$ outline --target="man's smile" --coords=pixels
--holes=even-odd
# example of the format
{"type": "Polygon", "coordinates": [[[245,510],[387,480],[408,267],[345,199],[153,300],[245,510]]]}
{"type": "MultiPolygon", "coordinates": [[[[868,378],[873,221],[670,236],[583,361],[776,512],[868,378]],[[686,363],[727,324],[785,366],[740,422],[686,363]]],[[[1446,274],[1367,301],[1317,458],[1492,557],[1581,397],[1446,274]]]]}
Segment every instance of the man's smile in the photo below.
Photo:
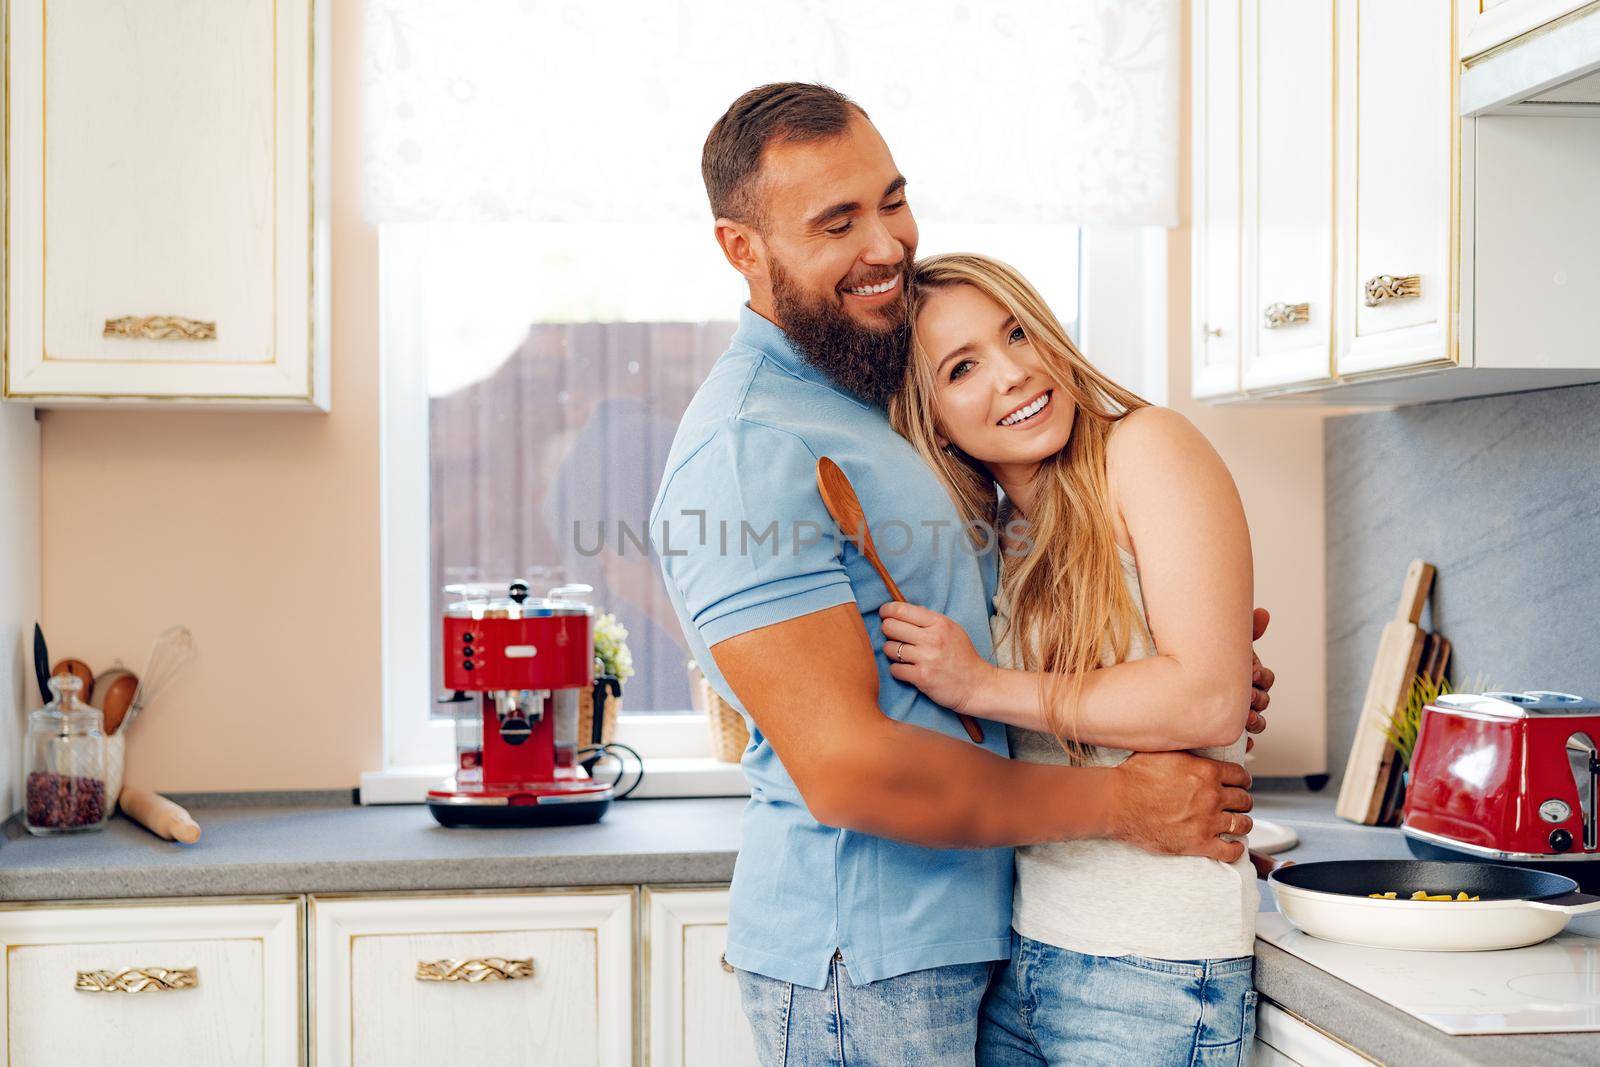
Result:
{"type": "Polygon", "coordinates": [[[897,273],[888,279],[872,284],[842,288],[842,292],[848,296],[856,298],[869,300],[881,297],[898,291],[901,284],[901,275],[897,273]]]}

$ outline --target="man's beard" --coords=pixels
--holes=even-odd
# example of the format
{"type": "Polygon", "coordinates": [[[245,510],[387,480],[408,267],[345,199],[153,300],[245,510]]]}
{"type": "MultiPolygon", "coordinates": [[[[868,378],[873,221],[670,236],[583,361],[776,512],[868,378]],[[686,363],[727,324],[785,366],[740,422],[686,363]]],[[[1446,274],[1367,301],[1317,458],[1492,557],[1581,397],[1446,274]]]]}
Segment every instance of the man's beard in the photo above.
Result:
{"type": "Polygon", "coordinates": [[[902,388],[909,355],[910,335],[906,291],[914,256],[909,249],[899,269],[899,289],[894,301],[875,310],[881,324],[877,329],[860,324],[835,300],[810,298],[775,259],[770,265],[774,309],[785,333],[807,361],[840,387],[880,407],[886,407],[890,398],[902,388]]]}

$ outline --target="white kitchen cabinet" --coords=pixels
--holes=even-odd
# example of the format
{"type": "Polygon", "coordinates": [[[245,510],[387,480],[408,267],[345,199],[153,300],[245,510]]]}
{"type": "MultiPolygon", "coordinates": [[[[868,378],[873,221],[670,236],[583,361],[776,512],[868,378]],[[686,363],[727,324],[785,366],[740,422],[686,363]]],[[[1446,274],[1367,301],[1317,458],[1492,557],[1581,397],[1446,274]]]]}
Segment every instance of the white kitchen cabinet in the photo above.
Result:
{"type": "Polygon", "coordinates": [[[1458,360],[1450,320],[1454,293],[1457,133],[1450,7],[1442,3],[1399,4],[1375,0],[1339,0],[1340,122],[1340,305],[1343,320],[1336,369],[1343,376],[1458,360]]]}
{"type": "Polygon", "coordinates": [[[691,890],[647,888],[644,900],[645,1009],[647,1061],[652,1067],[748,1067],[756,1062],[753,1040],[740,1004],[737,978],[724,959],[728,913],[728,891],[722,888],[691,890]]]}
{"type": "Polygon", "coordinates": [[[1457,11],[1457,32],[1458,52],[1461,59],[1469,59],[1587,6],[1590,0],[1455,0],[1457,11]]]}
{"type": "Polygon", "coordinates": [[[1227,397],[1240,392],[1241,326],[1241,121],[1240,8],[1238,0],[1197,0],[1193,9],[1192,194],[1192,305],[1193,310],[1191,392],[1197,398],[1227,397]]]}
{"type": "Polygon", "coordinates": [[[297,901],[237,903],[185,902],[181,905],[21,906],[0,911],[0,939],[5,961],[0,999],[6,1006],[6,1024],[0,1034],[0,1062],[11,1064],[115,1064],[126,1067],[190,1064],[284,1067],[303,1063],[301,938],[303,913],[297,901]]]}
{"type": "Polygon", "coordinates": [[[577,890],[553,893],[343,898],[311,898],[314,1035],[314,1062],[321,1067],[430,1067],[445,1063],[559,1064],[622,1067],[633,1060],[633,925],[636,896],[632,890],[577,890]]]}
{"type": "Polygon", "coordinates": [[[5,289],[4,396],[41,404],[174,403],[325,409],[329,408],[328,0],[75,0],[12,0],[5,8],[7,226],[1,272],[5,289]]]}
{"type": "MultiPolygon", "coordinates": [[[[1460,12],[1450,4],[1336,0],[1331,27],[1322,22],[1326,4],[1249,0],[1240,6],[1240,44],[1227,39],[1230,4],[1208,3],[1195,21],[1194,394],[1197,398],[1337,405],[1417,403],[1600,382],[1600,354],[1587,329],[1600,276],[1593,250],[1600,242],[1600,121],[1592,88],[1550,83],[1528,107],[1484,105],[1462,119],[1460,58],[1453,49],[1460,12]],[[1225,81],[1228,62],[1241,69],[1240,222],[1232,231],[1212,189],[1226,189],[1234,136],[1201,98],[1225,81]],[[1241,275],[1243,334],[1237,347],[1239,374],[1231,387],[1217,338],[1205,332],[1226,292],[1241,275]],[[1316,299],[1331,266],[1318,206],[1331,198],[1332,302],[1321,326],[1316,299]],[[1272,329],[1257,318],[1268,304],[1304,310],[1306,321],[1272,329]],[[1237,270],[1223,254],[1237,235],[1242,251],[1237,270]]],[[[1593,4],[1567,11],[1546,4],[1538,32],[1484,59],[1472,74],[1561,37],[1570,52],[1600,34],[1593,4]]],[[[1535,10],[1536,0],[1507,0],[1491,9],[1535,10]]],[[[1508,91],[1497,82],[1478,92],[1489,100],[1508,91]]],[[[1513,71],[1498,79],[1508,85],[1535,75],[1513,71]]]]}
{"type": "Polygon", "coordinates": [[[1267,1000],[1261,999],[1257,1013],[1257,1034],[1250,1061],[1253,1067],[1369,1067],[1374,1062],[1267,1000]]]}
{"type": "Polygon", "coordinates": [[[1334,0],[1250,0],[1244,5],[1243,64],[1243,272],[1245,340],[1242,358],[1242,381],[1245,391],[1330,379],[1333,295],[1333,216],[1334,0]]]}

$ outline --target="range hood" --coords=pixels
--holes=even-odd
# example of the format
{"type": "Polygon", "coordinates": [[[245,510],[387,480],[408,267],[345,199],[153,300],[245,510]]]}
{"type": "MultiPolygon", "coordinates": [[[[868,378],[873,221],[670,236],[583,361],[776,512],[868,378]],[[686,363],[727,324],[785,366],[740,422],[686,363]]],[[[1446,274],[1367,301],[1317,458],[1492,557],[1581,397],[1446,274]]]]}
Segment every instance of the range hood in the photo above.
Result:
{"type": "Polygon", "coordinates": [[[1594,3],[1465,61],[1459,84],[1459,112],[1465,117],[1493,114],[1592,114],[1600,118],[1600,3],[1594,3]]]}

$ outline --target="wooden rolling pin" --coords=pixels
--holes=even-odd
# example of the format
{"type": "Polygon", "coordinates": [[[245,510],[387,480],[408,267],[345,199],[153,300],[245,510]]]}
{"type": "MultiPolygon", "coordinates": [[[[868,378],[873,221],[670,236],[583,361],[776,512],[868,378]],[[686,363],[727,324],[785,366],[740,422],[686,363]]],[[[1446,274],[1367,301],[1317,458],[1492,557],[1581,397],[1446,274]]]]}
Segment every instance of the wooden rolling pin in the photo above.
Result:
{"type": "Polygon", "coordinates": [[[188,844],[196,843],[201,835],[200,827],[184,808],[166,798],[140,787],[126,785],[121,789],[120,804],[123,812],[162,838],[188,844]]]}

